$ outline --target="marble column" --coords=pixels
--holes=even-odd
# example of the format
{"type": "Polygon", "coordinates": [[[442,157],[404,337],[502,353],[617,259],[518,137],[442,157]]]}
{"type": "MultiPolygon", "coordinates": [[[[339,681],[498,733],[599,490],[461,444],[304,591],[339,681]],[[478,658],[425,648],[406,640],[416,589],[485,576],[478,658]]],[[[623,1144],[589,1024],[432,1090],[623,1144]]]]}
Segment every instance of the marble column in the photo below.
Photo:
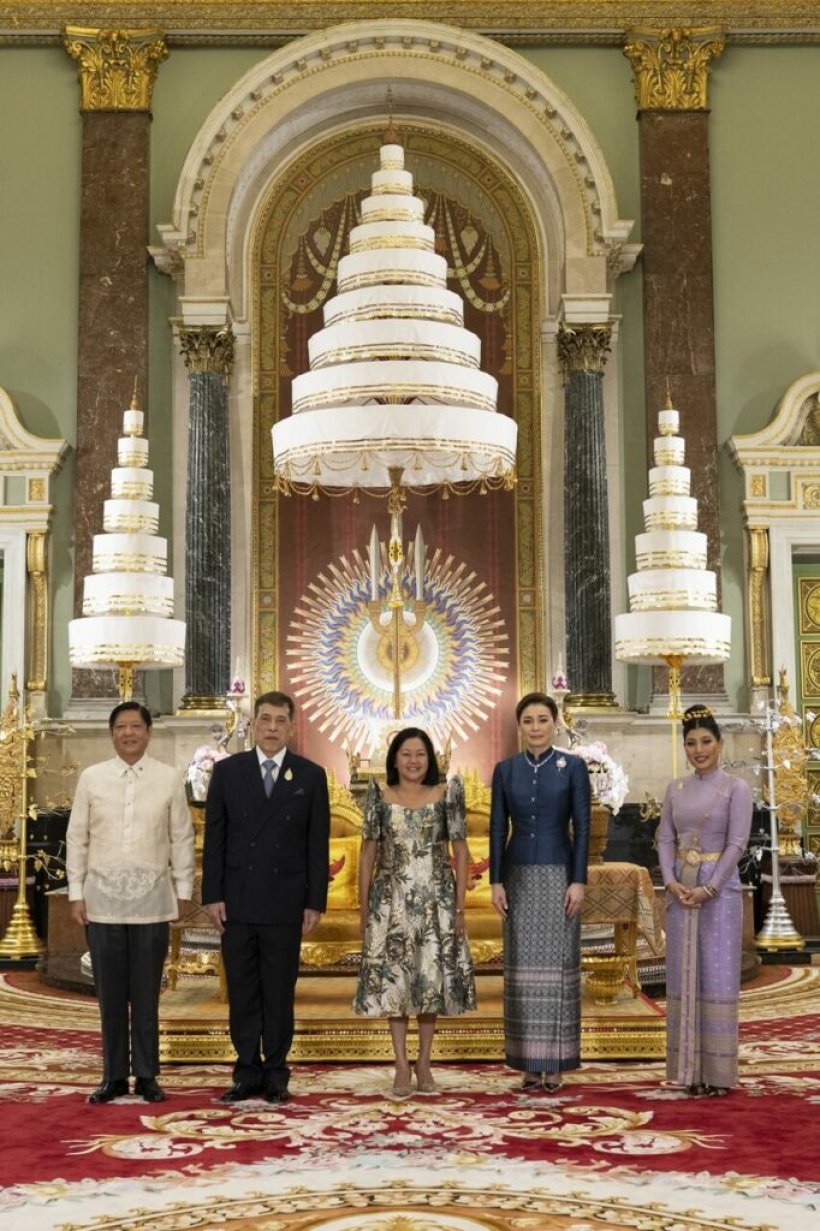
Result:
{"type": "Polygon", "coordinates": [[[564,485],[565,589],[567,675],[571,692],[569,700],[572,709],[610,707],[617,705],[612,689],[611,600],[608,501],[603,394],[603,371],[611,339],[611,325],[586,325],[562,326],[558,335],[558,354],[565,376],[565,447],[564,485]]]}
{"type": "MultiPolygon", "coordinates": [[[[716,572],[720,597],[720,538],[710,182],[707,93],[709,63],[723,51],[724,41],[719,30],[668,29],[630,34],[624,50],[634,69],[638,112],[644,281],[644,358],[648,448],[656,435],[657,413],[666,403],[667,386],[681,417],[681,432],[686,442],[686,462],[692,473],[692,492],[699,504],[699,527],[708,537],[708,567],[716,572]]],[[[723,665],[683,667],[682,690],[689,694],[723,694],[723,665]]],[[[656,670],[655,691],[665,691],[665,669],[656,670]]]]}
{"type": "Polygon", "coordinates": [[[229,325],[217,326],[182,326],[179,333],[181,350],[189,375],[189,421],[186,510],[186,640],[185,691],[179,708],[183,711],[224,709],[230,680],[231,610],[231,525],[228,382],[234,359],[234,336],[229,325]]]}
{"type": "MultiPolygon", "coordinates": [[[[158,31],[119,31],[66,27],[63,41],[68,54],[77,61],[81,91],[82,161],[79,251],[78,367],[74,539],[74,613],[81,616],[84,577],[91,572],[93,535],[102,529],[103,502],[109,493],[111,468],[117,465],[117,444],[124,410],[130,405],[135,386],[144,399],[148,374],[148,275],[150,110],[153,85],[159,64],[169,53],[158,31]]],[[[84,699],[96,699],[99,708],[108,708],[117,684],[111,671],[73,671],[71,708],[84,699]]]]}

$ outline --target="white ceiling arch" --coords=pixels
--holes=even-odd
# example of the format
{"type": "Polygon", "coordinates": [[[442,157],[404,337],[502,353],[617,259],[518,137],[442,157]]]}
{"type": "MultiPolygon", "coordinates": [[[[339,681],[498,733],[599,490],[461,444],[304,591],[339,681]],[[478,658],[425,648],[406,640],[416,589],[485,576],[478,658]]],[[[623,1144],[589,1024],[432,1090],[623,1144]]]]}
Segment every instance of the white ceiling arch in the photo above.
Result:
{"type": "Polygon", "coordinates": [[[514,51],[466,30],[427,22],[397,19],[346,24],[306,36],[277,51],[245,74],[210,113],[190,149],[179,180],[171,223],[160,227],[164,246],[185,268],[180,290],[184,316],[192,322],[248,319],[248,264],[255,217],[270,185],[301,152],[333,130],[358,127],[386,115],[389,86],[397,120],[427,120],[456,135],[461,132],[509,170],[531,200],[549,281],[544,288],[544,313],[556,317],[564,303],[605,301],[607,290],[607,258],[623,247],[633,223],[619,218],[611,177],[597,142],[572,101],[539,70],[514,51]]]}

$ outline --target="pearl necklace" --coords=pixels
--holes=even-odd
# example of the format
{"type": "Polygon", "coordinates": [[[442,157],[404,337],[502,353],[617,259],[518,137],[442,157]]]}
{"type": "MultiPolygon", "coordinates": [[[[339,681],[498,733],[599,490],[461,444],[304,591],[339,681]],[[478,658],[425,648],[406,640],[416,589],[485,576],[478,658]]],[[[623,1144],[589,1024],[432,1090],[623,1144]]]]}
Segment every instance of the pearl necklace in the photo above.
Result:
{"type": "Polygon", "coordinates": [[[554,746],[547,755],[540,761],[533,759],[530,755],[529,751],[525,749],[524,752],[525,759],[529,765],[533,768],[534,772],[538,772],[542,766],[547,764],[552,758],[555,752],[554,746]]]}

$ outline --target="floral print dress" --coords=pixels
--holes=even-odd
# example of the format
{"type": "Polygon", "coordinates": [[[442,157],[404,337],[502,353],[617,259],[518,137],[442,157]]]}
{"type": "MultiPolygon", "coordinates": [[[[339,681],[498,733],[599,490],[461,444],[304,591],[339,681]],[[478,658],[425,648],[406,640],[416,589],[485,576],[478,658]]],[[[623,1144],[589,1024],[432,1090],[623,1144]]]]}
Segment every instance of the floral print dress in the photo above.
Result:
{"type": "Polygon", "coordinates": [[[448,783],[443,800],[414,809],[383,801],[377,782],[371,780],[365,805],[362,839],[379,842],[370,891],[359,981],[353,1004],[354,1011],[365,1016],[399,1016],[425,1014],[454,1015],[475,1008],[475,986],[473,965],[466,937],[455,935],[455,876],[450,862],[448,842],[467,839],[463,780],[455,775],[448,783]]]}

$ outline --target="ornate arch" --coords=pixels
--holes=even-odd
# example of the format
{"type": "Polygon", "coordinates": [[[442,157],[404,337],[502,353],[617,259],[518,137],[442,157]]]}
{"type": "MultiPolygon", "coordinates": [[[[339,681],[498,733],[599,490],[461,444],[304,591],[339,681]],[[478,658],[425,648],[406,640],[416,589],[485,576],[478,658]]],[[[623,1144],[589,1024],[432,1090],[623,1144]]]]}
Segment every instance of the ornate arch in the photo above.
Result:
{"type": "Polygon", "coordinates": [[[249,282],[247,238],[253,228],[251,220],[278,166],[332,127],[349,126],[362,116],[384,116],[387,88],[392,86],[398,114],[446,121],[496,153],[526,189],[541,224],[546,271],[544,314],[558,315],[561,295],[585,299],[607,293],[606,259],[625,244],[633,223],[619,219],[612,181],[598,145],[574,104],[554,83],[515,52],[481,36],[457,28],[420,21],[397,19],[347,24],[298,39],[253,68],[223,98],[205,122],[187,156],[178,185],[171,225],[160,227],[164,244],[185,262],[185,300],[229,301],[234,320],[247,318],[249,282]]]}
{"type": "MultiPolygon", "coordinates": [[[[265,652],[258,618],[266,579],[253,570],[271,530],[257,520],[257,490],[264,492],[267,441],[260,433],[266,393],[260,386],[254,294],[257,241],[266,208],[284,181],[330,141],[353,139],[383,124],[389,87],[398,123],[465,147],[516,192],[514,215],[528,219],[527,326],[519,345],[529,347],[529,385],[516,384],[518,414],[532,417],[532,432],[523,431],[516,519],[517,540],[534,546],[517,555],[517,569],[526,557],[533,624],[517,650],[531,656],[531,666],[518,660],[520,680],[544,683],[544,664],[534,660],[546,624],[560,647],[563,638],[562,461],[563,435],[555,332],[562,317],[570,324],[608,320],[612,279],[633,263],[638,248],[625,244],[633,223],[619,218],[611,177],[596,142],[574,103],[539,70],[510,49],[468,31],[421,21],[390,20],[343,25],[293,42],[251,69],[212,111],[191,148],[178,183],[172,223],[162,227],[161,261],[179,277],[181,319],[188,325],[232,324],[237,343],[230,394],[233,508],[233,628],[255,645],[254,679],[266,676],[265,652]],[[546,574],[552,581],[546,594],[541,583],[546,574]]],[[[185,453],[185,412],[176,416],[176,446],[185,453]]],[[[184,373],[178,361],[175,398],[186,402],[184,373]]],[[[181,563],[185,546],[179,531],[174,548],[181,563]]],[[[251,663],[239,661],[241,672],[251,673],[251,663]]]]}

